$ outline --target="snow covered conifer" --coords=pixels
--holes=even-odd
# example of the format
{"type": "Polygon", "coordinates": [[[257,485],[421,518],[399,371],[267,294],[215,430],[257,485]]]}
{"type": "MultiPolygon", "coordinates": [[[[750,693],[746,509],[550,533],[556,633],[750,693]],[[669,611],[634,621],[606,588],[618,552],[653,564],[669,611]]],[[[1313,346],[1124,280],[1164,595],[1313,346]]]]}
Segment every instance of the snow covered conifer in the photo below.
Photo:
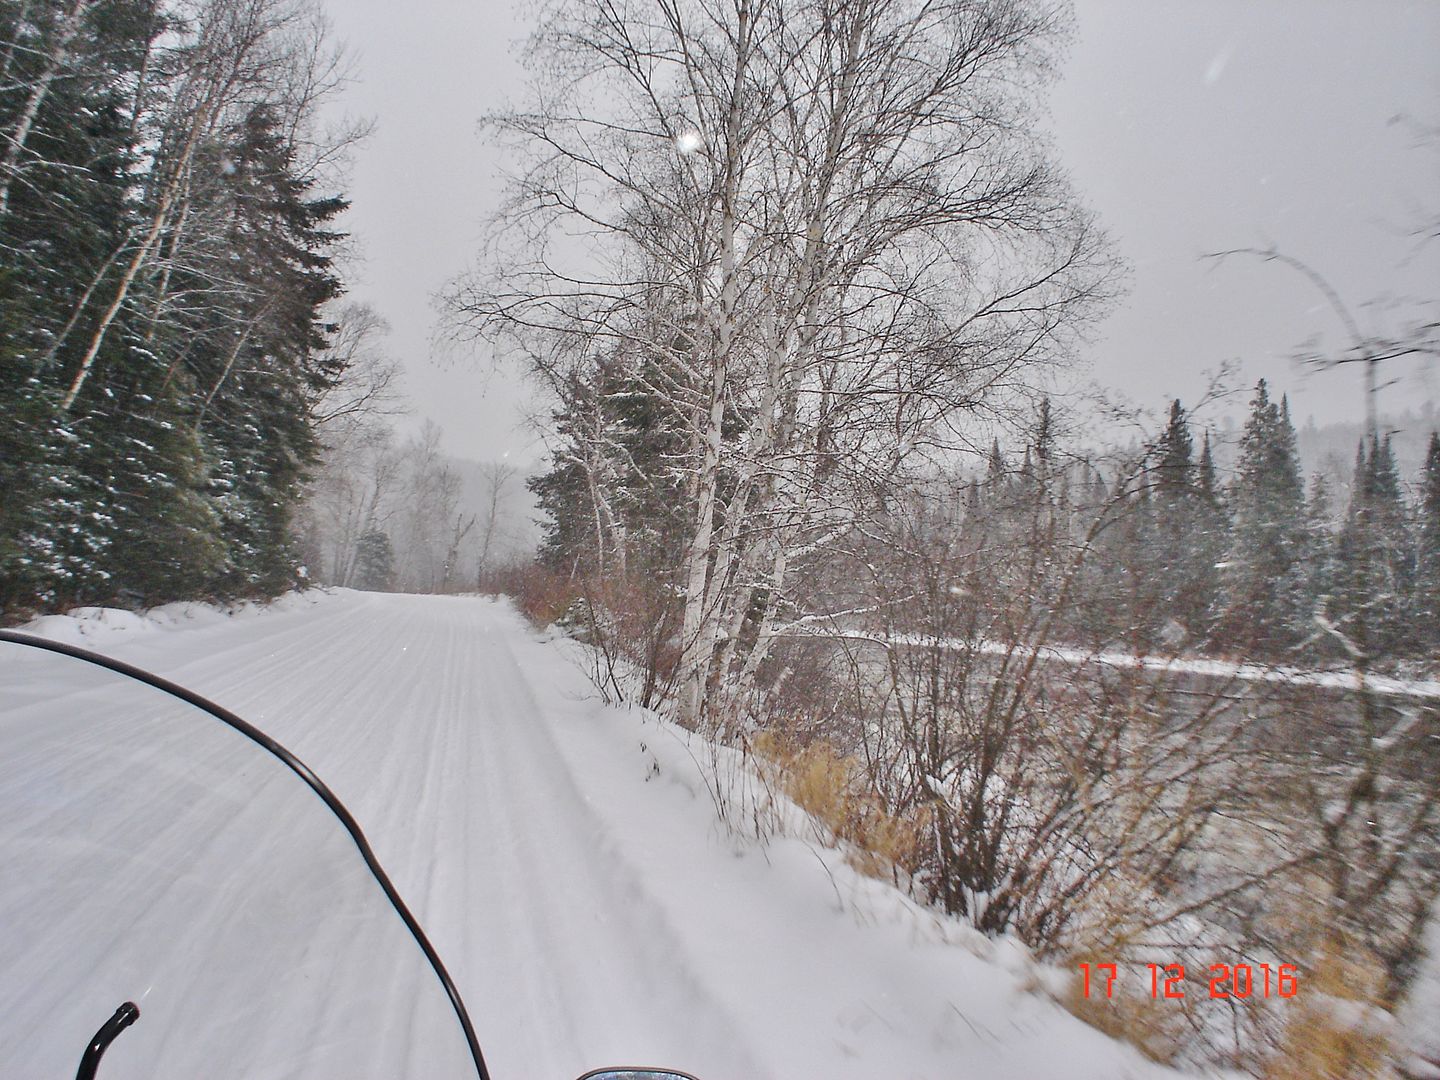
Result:
{"type": "Polygon", "coordinates": [[[381,530],[371,530],[360,537],[357,548],[354,582],[356,588],[371,591],[388,591],[394,585],[395,561],[393,547],[389,536],[381,530]]]}
{"type": "Polygon", "coordinates": [[[1362,440],[1357,452],[1356,469],[1349,510],[1337,541],[1336,590],[1332,614],[1341,629],[1372,660],[1394,658],[1409,648],[1410,603],[1415,571],[1415,556],[1390,438],[1371,437],[1368,447],[1362,440]]]}
{"type": "Polygon", "coordinates": [[[1183,627],[1191,641],[1206,637],[1218,589],[1216,565],[1218,541],[1223,544],[1219,514],[1205,488],[1213,486],[1213,466],[1206,437],[1204,465],[1198,467],[1193,458],[1193,441],[1186,412],[1179,400],[1173,401],[1166,429],[1157,444],[1155,474],[1155,529],[1153,538],[1159,547],[1150,561],[1151,571],[1162,579],[1156,582],[1162,617],[1183,627]]]}
{"type": "Polygon", "coordinates": [[[1171,404],[1167,426],[1157,445],[1156,490],[1163,497],[1174,503],[1182,503],[1185,497],[1193,493],[1195,486],[1193,455],[1193,442],[1186,413],[1180,400],[1176,399],[1171,404]]]}
{"type": "Polygon", "coordinates": [[[0,5],[3,85],[0,89],[0,411],[12,422],[0,432],[0,609],[12,611],[124,599],[152,603],[183,596],[275,592],[294,583],[290,520],[315,446],[313,406],[337,373],[325,354],[319,308],[340,292],[327,250],[339,238],[324,228],[345,202],[311,192],[331,143],[314,132],[315,111],[330,87],[324,42],[302,26],[307,0],[202,0],[184,5],[137,0],[0,5]]]}
{"type": "Polygon", "coordinates": [[[1432,649],[1440,646],[1440,434],[1431,432],[1421,483],[1414,613],[1417,639],[1432,649]]]}
{"type": "Polygon", "coordinates": [[[1220,646],[1255,650],[1276,659],[1289,653],[1308,631],[1308,608],[1304,579],[1307,550],[1304,521],[1304,496],[1296,448],[1296,438],[1286,403],[1274,404],[1264,380],[1259,381],[1241,441],[1237,473],[1228,494],[1233,524],[1225,577],[1220,646]]]}

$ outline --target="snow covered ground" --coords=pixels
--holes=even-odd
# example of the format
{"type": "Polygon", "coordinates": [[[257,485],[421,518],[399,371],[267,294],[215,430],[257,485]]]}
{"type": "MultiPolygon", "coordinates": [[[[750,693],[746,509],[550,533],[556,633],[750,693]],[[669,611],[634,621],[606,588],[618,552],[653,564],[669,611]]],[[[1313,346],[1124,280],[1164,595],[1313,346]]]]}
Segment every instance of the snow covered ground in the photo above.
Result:
{"type": "MultiPolygon", "coordinates": [[[[1011,942],[994,942],[914,906],[894,890],[853,872],[836,853],[792,838],[747,844],[728,833],[706,791],[705,749],[650,714],[598,704],[569,641],[541,641],[503,601],[343,592],[306,594],[229,616],[199,605],[172,605],[145,617],[110,611],[41,619],[26,629],[74,642],[160,673],[224,705],[276,737],[309,764],[348,805],[460,985],[495,1080],[565,1080],[605,1063],[669,1064],[708,1080],[967,1078],[1030,1080],[1175,1076],[1071,1017],[1034,987],[1056,978],[1011,942]]],[[[303,1024],[309,995],[343,976],[325,969],[329,930],[308,952],[306,979],[275,986],[248,1022],[259,1030],[303,1024]]],[[[195,828],[161,831],[149,852],[149,876],[165,876],[164,844],[201,844],[195,828]]],[[[15,872],[0,876],[0,912],[18,909],[34,882],[15,872]]],[[[24,784],[24,755],[0,749],[0,786],[24,784]]],[[[83,976],[84,958],[47,968],[55,995],[83,976]]],[[[185,937],[185,911],[176,911],[176,948],[206,965],[205,943],[185,937]]],[[[110,808],[114,827],[154,828],[140,807],[110,808]]],[[[300,829],[289,819],[261,823],[243,835],[282,838],[300,829]]],[[[234,856],[236,887],[253,887],[257,861],[234,856]]],[[[19,851],[26,838],[0,821],[0,851],[19,851]]],[[[117,1060],[150,1019],[144,1015],[110,1052],[117,1060]]],[[[404,1038],[404,1028],[374,1032],[378,1043],[404,1038]]],[[[17,735],[16,723],[0,719],[0,741],[17,735]]],[[[43,701],[22,709],[32,730],[43,701]]]]}

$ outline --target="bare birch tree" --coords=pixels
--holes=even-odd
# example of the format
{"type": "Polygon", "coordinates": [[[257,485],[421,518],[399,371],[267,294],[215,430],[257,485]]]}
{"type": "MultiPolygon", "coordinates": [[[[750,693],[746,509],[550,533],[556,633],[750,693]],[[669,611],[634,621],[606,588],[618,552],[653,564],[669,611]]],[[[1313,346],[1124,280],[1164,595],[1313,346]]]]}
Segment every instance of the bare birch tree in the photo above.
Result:
{"type": "MultiPolygon", "coordinates": [[[[39,24],[39,47],[45,57],[40,72],[30,83],[24,104],[10,129],[3,133],[4,150],[0,160],[0,219],[8,212],[12,185],[19,174],[29,138],[40,110],[56,79],[72,60],[75,45],[85,21],[97,5],[98,0],[71,0],[56,14],[53,26],[43,26],[45,10],[41,8],[39,24]]],[[[10,49],[11,55],[18,42],[12,42],[10,49]]]]}
{"type": "Polygon", "coordinates": [[[316,402],[312,415],[320,428],[331,430],[341,426],[368,421],[403,411],[399,393],[400,365],[383,349],[383,339],[390,329],[383,317],[367,303],[344,303],[333,316],[334,331],[329,346],[327,364],[343,371],[343,376],[316,402]]]}
{"type": "Polygon", "coordinates": [[[493,561],[497,551],[497,543],[503,539],[502,523],[508,486],[515,476],[517,469],[505,460],[486,465],[483,470],[483,482],[482,503],[479,515],[479,529],[477,549],[476,580],[477,588],[483,589],[489,575],[493,569],[493,561]]]}
{"type": "MultiPolygon", "coordinates": [[[[179,33],[154,59],[156,88],[151,109],[137,115],[153,148],[146,181],[145,218],[132,229],[81,299],[82,308],[97,298],[102,305],[79,362],[59,405],[69,411],[87,382],[112,326],[144,273],[153,272],[154,280],[146,293],[153,333],[171,302],[171,280],[178,267],[215,277],[214,288],[228,298],[237,356],[251,328],[273,320],[277,299],[235,279],[226,230],[233,211],[206,193],[223,186],[226,161],[215,158],[225,130],[237,128],[259,106],[271,112],[297,148],[306,146],[312,172],[362,134],[359,129],[345,132],[329,143],[302,130],[314,123],[317,102],[341,84],[339,53],[324,51],[324,31],[306,0],[201,0],[178,21],[179,33]],[[237,306],[233,301],[247,290],[250,294],[237,306]]],[[[219,388],[213,384],[201,390],[212,396],[219,388]]]]}
{"type": "Polygon", "coordinates": [[[1026,380],[1032,367],[1063,355],[1073,333],[1106,297],[1114,270],[1104,240],[1033,139],[1030,110],[1066,18],[1061,8],[1015,1],[922,3],[911,0],[659,0],[629,7],[562,3],[538,30],[530,50],[537,81],[533,109],[489,118],[523,161],[485,272],[457,284],[448,301],[462,329],[506,340],[546,379],[602,349],[664,359],[640,375],[689,432],[689,451],[675,466],[687,479],[691,520],[681,573],[684,596],[679,714],[692,725],[708,716],[718,688],[754,678],[797,561],[816,556],[854,524],[864,493],[882,489],[901,464],[953,444],[958,418],[1026,380]]]}

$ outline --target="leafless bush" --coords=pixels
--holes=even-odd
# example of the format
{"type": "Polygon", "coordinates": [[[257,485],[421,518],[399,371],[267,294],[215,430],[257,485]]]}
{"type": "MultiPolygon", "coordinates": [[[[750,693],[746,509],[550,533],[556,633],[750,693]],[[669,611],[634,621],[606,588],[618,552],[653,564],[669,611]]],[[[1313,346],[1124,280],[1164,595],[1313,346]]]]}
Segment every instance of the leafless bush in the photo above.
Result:
{"type": "Polygon", "coordinates": [[[578,584],[570,576],[529,560],[496,568],[487,579],[484,587],[511,598],[520,612],[537,628],[543,629],[557,622],[571,609],[580,594],[578,584]]]}
{"type": "Polygon", "coordinates": [[[653,579],[613,575],[579,579],[577,601],[568,617],[571,631],[591,646],[592,680],[608,701],[633,703],[643,707],[655,707],[673,693],[679,654],[678,640],[680,611],[675,592],[653,579]]]}

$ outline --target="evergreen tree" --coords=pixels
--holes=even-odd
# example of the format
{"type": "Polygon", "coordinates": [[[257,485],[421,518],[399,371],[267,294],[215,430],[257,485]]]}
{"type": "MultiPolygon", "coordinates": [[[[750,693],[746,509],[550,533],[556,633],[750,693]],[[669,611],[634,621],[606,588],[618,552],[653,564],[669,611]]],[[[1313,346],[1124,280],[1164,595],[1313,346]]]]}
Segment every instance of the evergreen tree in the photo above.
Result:
{"type": "Polygon", "coordinates": [[[1113,489],[1106,495],[1103,478],[1091,479],[1088,511],[1100,526],[1084,566],[1078,595],[1084,598],[1077,606],[1075,631],[1084,645],[1097,648],[1126,647],[1148,652],[1163,624],[1162,605],[1155,593],[1160,579],[1152,567],[1156,552],[1154,502],[1145,483],[1133,484],[1126,490],[1127,478],[1123,473],[1114,480],[1113,489]]]}
{"type": "Polygon", "coordinates": [[[1332,531],[1334,511],[1327,478],[1323,473],[1317,473],[1312,477],[1305,513],[1307,543],[1310,554],[1308,593],[1315,598],[1317,606],[1330,604],[1338,584],[1337,576],[1336,539],[1332,531]]]}
{"type": "Polygon", "coordinates": [[[1156,446],[1156,478],[1154,486],[1158,495],[1176,505],[1183,505],[1196,490],[1193,459],[1193,443],[1186,414],[1181,402],[1177,399],[1172,402],[1166,429],[1156,446]]]}
{"type": "Polygon", "coordinates": [[[1207,504],[1218,508],[1221,503],[1221,498],[1209,431],[1207,430],[1204,437],[1201,457],[1197,469],[1197,485],[1202,500],[1207,504]]]}
{"type": "Polygon", "coordinates": [[[1053,486],[1057,464],[1056,456],[1057,432],[1050,399],[1046,396],[1041,402],[1038,412],[1031,446],[1035,452],[1033,466],[1039,485],[1047,494],[1053,486]]]}
{"type": "Polygon", "coordinates": [[[0,32],[10,36],[0,61],[0,186],[0,460],[0,608],[7,612],[119,599],[147,603],[200,595],[276,592],[295,582],[290,520],[316,447],[311,407],[338,374],[318,312],[341,291],[327,254],[338,238],[325,225],[346,206],[339,198],[316,196],[294,141],[312,118],[286,78],[306,79],[299,40],[283,38],[289,14],[263,1],[244,13],[207,2],[190,11],[150,0],[15,4],[0,0],[0,32]],[[246,34],[275,34],[266,41],[231,39],[218,27],[243,13],[246,34]],[[183,212],[171,201],[183,179],[183,212]],[[229,82],[215,72],[236,63],[229,82]]]}
{"type": "MultiPolygon", "coordinates": [[[[105,478],[96,465],[107,456],[106,432],[83,416],[63,414],[55,407],[95,315],[85,303],[128,240],[130,207],[137,192],[133,124],[126,88],[135,80],[153,30],[146,3],[117,1],[72,11],[57,4],[0,4],[0,30],[8,44],[0,87],[0,132],[15,164],[0,175],[7,196],[0,217],[0,411],[6,422],[0,426],[0,607],[62,603],[107,588],[106,553],[112,540],[105,478]],[[56,48],[72,14],[77,20],[64,50],[56,48]]],[[[102,365],[114,363],[120,351],[111,347],[98,361],[102,365]]]]}
{"type": "Polygon", "coordinates": [[[312,405],[340,374],[326,350],[330,328],[320,317],[324,306],[342,292],[328,252],[342,237],[326,227],[347,205],[341,198],[312,195],[313,180],[300,176],[293,147],[284,140],[275,111],[263,106],[250,110],[232,134],[221,204],[230,222],[223,247],[240,256],[230,277],[238,300],[233,310],[217,316],[207,349],[197,349],[189,366],[197,386],[194,427],[206,437],[217,504],[230,553],[222,587],[228,592],[272,594],[295,584],[291,520],[318,449],[310,414],[312,405]]]}
{"type": "Polygon", "coordinates": [[[983,498],[981,486],[978,479],[972,477],[966,485],[962,521],[962,523],[969,523],[975,520],[981,515],[983,506],[983,498]]]}
{"type": "Polygon", "coordinates": [[[1368,448],[1363,440],[1358,447],[1350,507],[1336,544],[1336,589],[1331,614],[1341,628],[1371,660],[1392,659],[1409,648],[1410,608],[1415,576],[1415,556],[1390,439],[1372,436],[1368,448]]]}
{"type": "Polygon", "coordinates": [[[1440,435],[1432,431],[1421,481],[1414,614],[1417,643],[1434,650],[1440,647],[1440,435]]]}
{"type": "Polygon", "coordinates": [[[1200,464],[1193,461],[1193,439],[1182,402],[1173,401],[1166,429],[1156,445],[1154,474],[1155,518],[1153,541],[1158,547],[1148,562],[1156,578],[1155,590],[1163,610],[1158,616],[1159,623],[1172,623],[1170,637],[1176,638],[1175,626],[1190,644],[1207,639],[1217,602],[1219,584],[1216,566],[1225,550],[1224,522],[1214,492],[1214,465],[1207,434],[1200,464]]]}
{"type": "Polygon", "coordinates": [[[1004,491],[1009,481],[1009,465],[1001,449],[998,438],[994,438],[988,455],[986,474],[984,484],[992,499],[997,499],[1004,491]]]}
{"type": "Polygon", "coordinates": [[[1222,566],[1231,542],[1231,522],[1218,482],[1210,437],[1208,431],[1203,440],[1201,456],[1196,469],[1197,504],[1192,543],[1193,582],[1195,619],[1203,621],[1207,639],[1212,633],[1222,605],[1222,566]]]}
{"type": "Polygon", "coordinates": [[[362,590],[377,591],[387,591],[393,587],[395,570],[395,558],[392,544],[388,535],[382,531],[372,530],[362,535],[357,543],[355,573],[355,587],[362,590]]]}
{"type": "Polygon", "coordinates": [[[665,362],[648,356],[632,366],[616,355],[594,364],[591,379],[574,379],[567,389],[565,405],[552,416],[559,439],[551,470],[527,482],[549,520],[540,551],[540,560],[563,570],[585,573],[620,570],[658,575],[678,564],[688,503],[682,478],[673,467],[687,438],[682,422],[655,387],[671,377],[665,362]]]}
{"type": "Polygon", "coordinates": [[[1308,576],[1304,494],[1299,471],[1295,434],[1284,399],[1279,406],[1271,401],[1265,381],[1259,381],[1242,436],[1237,472],[1228,497],[1232,516],[1231,540],[1224,583],[1224,610],[1217,643],[1227,649],[1237,648],[1275,659],[1287,656],[1308,634],[1311,605],[1304,582],[1308,576]]]}

